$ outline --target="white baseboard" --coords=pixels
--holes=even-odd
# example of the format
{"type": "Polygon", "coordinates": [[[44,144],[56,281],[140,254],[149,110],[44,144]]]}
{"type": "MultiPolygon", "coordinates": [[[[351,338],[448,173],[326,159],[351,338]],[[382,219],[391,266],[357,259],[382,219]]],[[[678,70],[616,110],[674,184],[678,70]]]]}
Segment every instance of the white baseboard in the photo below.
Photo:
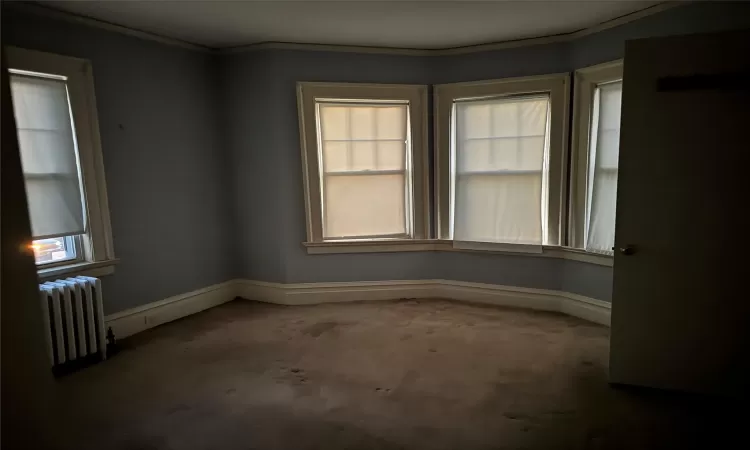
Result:
{"type": "Polygon", "coordinates": [[[560,312],[609,327],[611,323],[611,303],[596,299],[568,292],[560,292],[562,298],[560,312]]]}
{"type": "Polygon", "coordinates": [[[228,281],[113,314],[105,317],[106,326],[112,328],[116,338],[120,339],[227,302],[237,297],[282,305],[309,305],[322,303],[427,298],[443,298],[499,306],[508,306],[563,313],[606,326],[610,326],[610,303],[599,300],[560,291],[445,280],[408,280],[286,284],[247,280],[228,281]]]}
{"type": "Polygon", "coordinates": [[[237,280],[231,280],[226,282],[210,286],[186,293],[106,316],[105,321],[107,327],[111,327],[117,339],[124,338],[148,329],[180,318],[185,317],[232,300],[237,296],[237,280]]]}
{"type": "Polygon", "coordinates": [[[360,301],[389,300],[413,298],[444,298],[462,301],[500,306],[508,306],[563,313],[599,324],[610,326],[611,303],[579,295],[560,291],[445,280],[407,280],[354,282],[282,284],[247,280],[237,280],[237,295],[242,298],[284,305],[308,305],[322,303],[360,301]]]}

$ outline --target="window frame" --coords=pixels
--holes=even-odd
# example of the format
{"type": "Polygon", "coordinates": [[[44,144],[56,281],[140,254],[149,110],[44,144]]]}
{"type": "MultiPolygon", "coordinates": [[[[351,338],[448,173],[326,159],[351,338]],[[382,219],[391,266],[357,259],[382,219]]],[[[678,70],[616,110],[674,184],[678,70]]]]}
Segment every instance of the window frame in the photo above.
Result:
{"type": "MultiPolygon", "coordinates": [[[[570,176],[571,183],[570,190],[569,213],[567,242],[568,246],[587,253],[585,247],[586,208],[588,191],[590,160],[590,148],[594,93],[599,84],[623,80],[623,58],[612,61],[575,70],[574,93],[573,128],[571,153],[570,176]]],[[[591,253],[603,258],[612,258],[612,256],[596,253],[591,253]]]]}
{"type": "Polygon", "coordinates": [[[77,144],[82,187],[84,192],[86,215],[86,232],[80,236],[80,249],[83,259],[77,259],[55,266],[37,265],[37,271],[42,279],[51,278],[67,274],[82,274],[105,275],[114,272],[114,265],[117,261],[114,252],[107,192],[95,95],[92,65],[89,60],[9,46],[5,46],[8,69],[62,76],[66,77],[66,82],[77,144]]]}
{"type": "Polygon", "coordinates": [[[435,206],[436,212],[436,237],[441,240],[451,240],[450,220],[452,207],[451,198],[451,186],[453,174],[452,159],[453,138],[452,133],[452,117],[453,105],[456,100],[469,98],[498,97],[539,93],[548,93],[550,105],[549,128],[549,140],[547,210],[547,242],[537,245],[506,243],[472,242],[453,241],[454,247],[473,250],[510,251],[524,253],[542,253],[544,247],[561,245],[563,237],[563,220],[566,202],[569,107],[570,76],[567,72],[539,76],[508,78],[492,80],[435,85],[434,90],[435,206]]]}
{"type": "Polygon", "coordinates": [[[317,248],[327,245],[337,248],[362,246],[371,247],[382,247],[384,251],[397,251],[404,247],[391,244],[424,240],[429,236],[429,226],[427,154],[427,86],[423,85],[339,83],[297,82],[298,113],[306,216],[307,240],[304,245],[317,248]],[[320,181],[319,148],[317,122],[317,99],[338,100],[391,100],[408,102],[411,143],[411,210],[406,212],[411,215],[411,236],[391,238],[323,239],[323,214],[322,193],[320,181]]]}

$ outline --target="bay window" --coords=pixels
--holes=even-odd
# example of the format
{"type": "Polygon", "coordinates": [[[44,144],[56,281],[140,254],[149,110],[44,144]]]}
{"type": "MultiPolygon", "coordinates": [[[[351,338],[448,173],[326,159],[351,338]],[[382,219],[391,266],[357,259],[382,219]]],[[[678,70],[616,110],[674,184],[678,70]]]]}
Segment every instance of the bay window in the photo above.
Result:
{"type": "Polygon", "coordinates": [[[387,251],[472,250],[531,253],[610,266],[614,234],[622,79],[621,61],[576,71],[573,87],[568,74],[560,74],[438,85],[433,88],[434,157],[430,162],[435,175],[432,193],[427,185],[426,86],[297,83],[308,234],[305,244],[309,253],[349,253],[387,251]],[[568,100],[574,88],[572,152],[567,152],[571,110],[568,100]],[[426,207],[431,193],[434,208],[426,207]]]}

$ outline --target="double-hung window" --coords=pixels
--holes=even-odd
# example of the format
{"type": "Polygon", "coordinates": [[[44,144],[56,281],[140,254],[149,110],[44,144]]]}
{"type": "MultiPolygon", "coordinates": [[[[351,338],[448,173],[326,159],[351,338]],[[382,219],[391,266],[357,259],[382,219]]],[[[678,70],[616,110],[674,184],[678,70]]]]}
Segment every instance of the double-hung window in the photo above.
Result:
{"type": "Polygon", "coordinates": [[[441,85],[435,87],[437,164],[438,236],[442,239],[453,240],[455,246],[478,247],[540,252],[543,245],[558,245],[565,180],[565,152],[568,76],[564,74],[472,83],[441,85]]]}
{"type": "Polygon", "coordinates": [[[425,178],[426,88],[422,86],[298,83],[301,140],[304,166],[307,215],[308,244],[323,243],[384,243],[425,238],[427,233],[425,178]]]}
{"type": "Polygon", "coordinates": [[[9,47],[7,51],[12,100],[30,217],[33,241],[30,245],[40,271],[73,265],[80,274],[83,265],[101,264],[113,261],[112,243],[93,92],[93,83],[90,64],[85,60],[9,47]]]}
{"type": "Polygon", "coordinates": [[[622,85],[622,61],[617,61],[576,71],[573,156],[573,181],[570,236],[572,246],[584,249],[588,252],[613,255],[616,208],[616,190],[617,186],[622,85]]]}

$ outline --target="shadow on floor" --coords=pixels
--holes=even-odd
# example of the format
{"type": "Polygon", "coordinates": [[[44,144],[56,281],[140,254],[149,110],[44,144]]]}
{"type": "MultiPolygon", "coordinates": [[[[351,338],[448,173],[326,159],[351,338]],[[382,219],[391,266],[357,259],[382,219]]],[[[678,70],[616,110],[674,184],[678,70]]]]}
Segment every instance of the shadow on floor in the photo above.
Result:
{"type": "Polygon", "coordinates": [[[670,393],[611,387],[607,382],[608,328],[553,313],[469,305],[442,300],[284,306],[238,301],[156,328],[124,341],[122,351],[115,358],[59,380],[58,385],[67,416],[77,424],[70,438],[74,448],[147,449],[612,449],[716,448],[746,414],[725,402],[670,393]]]}

